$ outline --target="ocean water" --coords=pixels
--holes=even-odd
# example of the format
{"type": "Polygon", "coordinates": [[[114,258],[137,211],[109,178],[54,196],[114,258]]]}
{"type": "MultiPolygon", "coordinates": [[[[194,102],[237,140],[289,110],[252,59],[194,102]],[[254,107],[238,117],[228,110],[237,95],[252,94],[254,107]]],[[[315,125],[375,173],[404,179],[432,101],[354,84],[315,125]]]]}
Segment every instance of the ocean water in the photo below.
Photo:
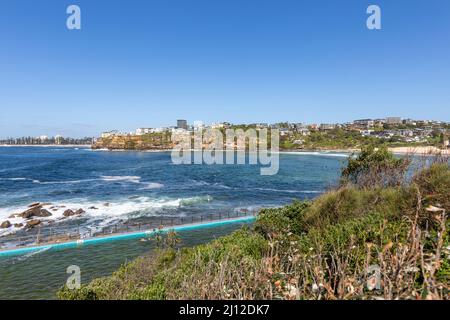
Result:
{"type": "MultiPolygon", "coordinates": [[[[340,170],[346,161],[347,154],[325,153],[280,153],[280,168],[278,174],[273,176],[260,176],[260,167],[251,165],[174,165],[168,152],[121,152],[93,151],[83,148],[26,147],[0,147],[0,223],[8,219],[12,224],[25,222],[21,217],[10,218],[11,214],[23,212],[30,203],[44,202],[53,215],[42,219],[44,225],[51,224],[52,228],[65,228],[72,225],[92,231],[98,231],[111,226],[159,217],[180,218],[211,214],[239,212],[243,210],[255,211],[263,207],[275,207],[290,203],[295,199],[313,198],[337,183],[340,170]],[[87,212],[79,216],[64,218],[62,213],[67,209],[82,209],[87,212]]],[[[38,252],[27,256],[0,259],[0,298],[52,298],[56,289],[62,285],[67,277],[64,270],[75,261],[85,269],[83,281],[109,274],[124,262],[150,250],[149,245],[136,241],[125,241],[120,243],[57,251],[38,252]]],[[[193,245],[230,232],[238,226],[228,226],[183,233],[185,245],[193,245]]],[[[27,234],[19,226],[0,230],[0,238],[17,234],[27,234]]]]}

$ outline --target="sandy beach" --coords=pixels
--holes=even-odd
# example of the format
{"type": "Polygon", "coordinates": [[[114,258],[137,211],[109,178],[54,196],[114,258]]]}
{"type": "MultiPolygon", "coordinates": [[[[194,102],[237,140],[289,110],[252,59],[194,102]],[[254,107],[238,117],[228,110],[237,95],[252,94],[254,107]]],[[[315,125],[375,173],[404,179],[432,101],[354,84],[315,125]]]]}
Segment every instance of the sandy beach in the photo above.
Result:
{"type": "Polygon", "coordinates": [[[397,154],[414,154],[418,155],[435,154],[450,155],[450,149],[440,149],[436,147],[430,146],[420,146],[416,147],[399,147],[389,148],[389,152],[390,151],[397,154]]]}

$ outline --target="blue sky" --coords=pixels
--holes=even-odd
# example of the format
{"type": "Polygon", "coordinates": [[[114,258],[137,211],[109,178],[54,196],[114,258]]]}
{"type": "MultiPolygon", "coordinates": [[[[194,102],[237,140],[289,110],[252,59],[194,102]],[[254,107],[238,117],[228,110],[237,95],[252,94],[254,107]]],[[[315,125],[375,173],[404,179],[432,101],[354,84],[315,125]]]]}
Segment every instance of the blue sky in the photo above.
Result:
{"type": "Polygon", "coordinates": [[[100,0],[0,0],[0,137],[48,134],[60,134],[74,136],[96,135],[107,129],[133,130],[137,127],[151,127],[174,124],[178,118],[208,122],[225,121],[235,122],[343,122],[358,118],[394,116],[450,120],[450,0],[340,0],[130,0],[126,1],[100,0]],[[382,30],[372,32],[366,28],[366,10],[369,4],[378,4],[382,11],[382,30]],[[82,13],[82,30],[71,31],[66,28],[66,7],[71,4],[80,5],[82,13]]]}

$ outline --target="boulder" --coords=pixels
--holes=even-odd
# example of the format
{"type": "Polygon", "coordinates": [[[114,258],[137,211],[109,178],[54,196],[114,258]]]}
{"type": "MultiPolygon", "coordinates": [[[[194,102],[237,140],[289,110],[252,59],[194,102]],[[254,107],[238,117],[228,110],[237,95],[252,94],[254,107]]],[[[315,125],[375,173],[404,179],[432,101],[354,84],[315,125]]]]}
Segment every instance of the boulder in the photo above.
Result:
{"type": "Polygon", "coordinates": [[[63,216],[67,217],[75,215],[75,212],[73,210],[69,209],[68,209],[64,211],[63,216]]]}
{"type": "Polygon", "coordinates": [[[40,204],[38,205],[36,205],[20,214],[21,217],[28,219],[34,217],[47,217],[52,215],[48,210],[44,209],[42,209],[42,205],[40,204]]]}
{"type": "Polygon", "coordinates": [[[39,215],[36,216],[41,217],[47,217],[52,216],[52,212],[51,214],[48,210],[44,209],[41,209],[39,215]]]}
{"type": "Polygon", "coordinates": [[[37,202],[33,203],[28,206],[28,208],[32,208],[38,206],[42,206],[40,202],[37,202]]]}
{"type": "Polygon", "coordinates": [[[19,228],[23,227],[23,224],[21,223],[16,223],[15,225],[14,223],[14,227],[19,228]]]}
{"type": "Polygon", "coordinates": [[[70,209],[65,210],[63,214],[66,217],[68,217],[76,215],[80,215],[86,212],[84,210],[80,208],[81,209],[79,209],[75,211],[74,211],[70,209]]]}
{"type": "Polygon", "coordinates": [[[1,222],[0,228],[5,229],[10,227],[11,225],[11,223],[7,220],[5,221],[2,223],[1,222]]]}
{"type": "Polygon", "coordinates": [[[75,212],[76,215],[80,215],[86,212],[84,210],[80,208],[81,209],[79,209],[76,211],[75,212]]]}
{"type": "Polygon", "coordinates": [[[40,224],[42,222],[39,220],[31,220],[27,222],[26,226],[31,229],[32,228],[40,224]]]}
{"type": "Polygon", "coordinates": [[[92,206],[87,209],[93,210],[97,210],[98,208],[94,206],[92,206]]]}
{"type": "Polygon", "coordinates": [[[41,209],[41,205],[37,205],[27,210],[22,213],[21,214],[22,217],[27,219],[30,218],[34,216],[38,216],[40,213],[41,209]]]}

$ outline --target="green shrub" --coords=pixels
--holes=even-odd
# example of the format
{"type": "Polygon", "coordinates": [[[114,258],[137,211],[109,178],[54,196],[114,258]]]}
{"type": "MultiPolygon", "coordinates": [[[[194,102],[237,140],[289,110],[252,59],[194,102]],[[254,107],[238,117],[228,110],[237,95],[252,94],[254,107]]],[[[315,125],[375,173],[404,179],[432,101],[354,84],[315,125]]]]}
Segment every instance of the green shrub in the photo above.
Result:
{"type": "Polygon", "coordinates": [[[263,209],[259,212],[255,226],[255,230],[265,236],[273,234],[291,233],[300,234],[303,230],[303,218],[306,209],[310,206],[310,202],[306,201],[295,201],[293,204],[285,206],[281,208],[275,208],[263,209]]]}
{"type": "Polygon", "coordinates": [[[406,158],[397,158],[390,152],[388,150],[386,146],[382,146],[377,149],[376,150],[374,145],[369,145],[362,148],[361,152],[355,157],[350,157],[347,166],[342,171],[341,185],[344,185],[350,183],[359,187],[367,188],[380,187],[393,187],[402,185],[405,181],[405,177],[410,161],[406,158]]]}

